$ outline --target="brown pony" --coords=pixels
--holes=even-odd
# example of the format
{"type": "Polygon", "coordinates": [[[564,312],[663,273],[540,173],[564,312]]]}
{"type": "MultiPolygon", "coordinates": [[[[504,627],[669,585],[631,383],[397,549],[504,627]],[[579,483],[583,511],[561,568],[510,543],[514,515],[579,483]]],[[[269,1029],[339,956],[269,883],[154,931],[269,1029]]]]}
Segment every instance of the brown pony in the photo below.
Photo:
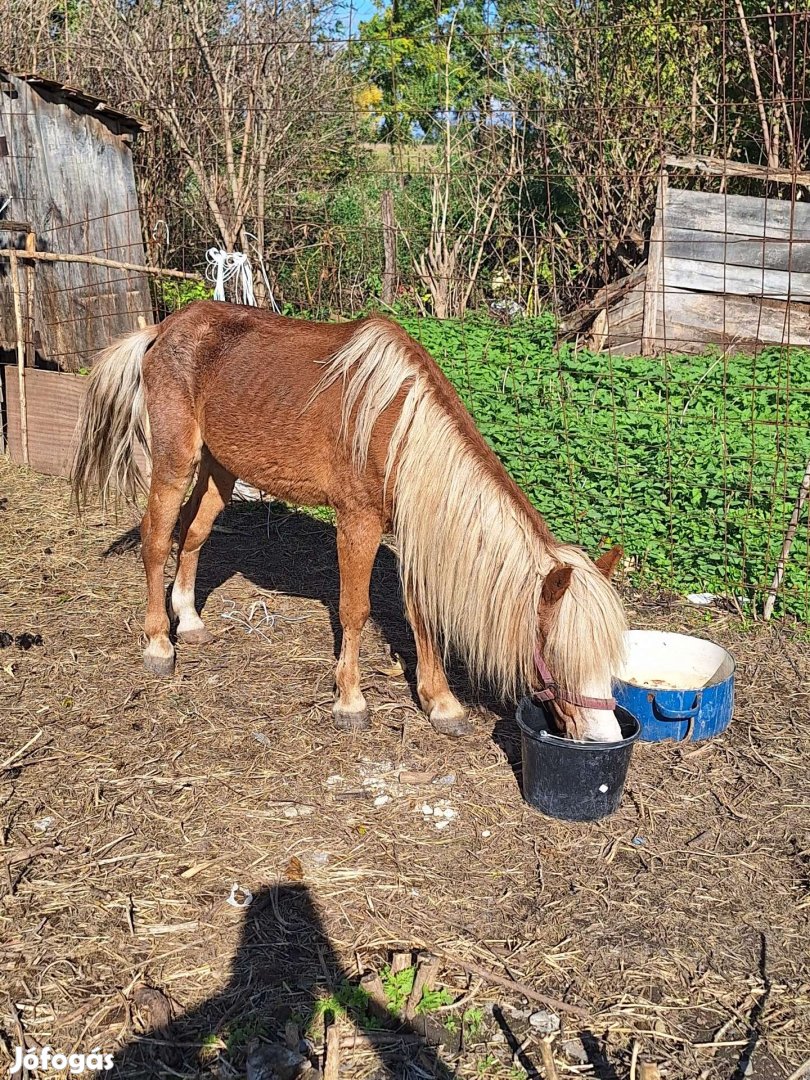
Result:
{"type": "Polygon", "coordinates": [[[162,582],[174,526],[180,516],[178,564],[170,599],[179,643],[198,645],[212,640],[195,608],[195,579],[200,549],[239,477],[278,498],[304,505],[329,505],[336,510],[342,644],[336,670],[335,724],[344,729],[362,729],[369,724],[359,674],[360,634],[369,614],[369,579],[383,532],[392,527],[397,541],[406,610],[417,642],[417,696],[436,731],[458,735],[470,730],[464,709],[448,687],[440,649],[456,649],[475,676],[487,677],[506,698],[544,686],[560,722],[576,737],[605,740],[620,737],[611,702],[611,675],[621,660],[625,624],[621,604],[608,578],[621,552],[615,548],[594,565],[580,549],[559,543],[487,445],[448,381],[426,351],[396,324],[378,317],[338,325],[297,321],[243,306],[206,301],[193,303],[156,326],[136,332],[105,351],[94,365],[79,430],[72,484],[79,504],[97,486],[105,500],[115,491],[134,499],[143,483],[133,455],[138,442],[151,454],[151,480],[141,530],[147,592],[145,665],[155,674],[171,674],[175,656],[162,582]],[[182,505],[196,470],[197,480],[189,500],[182,505]]]}

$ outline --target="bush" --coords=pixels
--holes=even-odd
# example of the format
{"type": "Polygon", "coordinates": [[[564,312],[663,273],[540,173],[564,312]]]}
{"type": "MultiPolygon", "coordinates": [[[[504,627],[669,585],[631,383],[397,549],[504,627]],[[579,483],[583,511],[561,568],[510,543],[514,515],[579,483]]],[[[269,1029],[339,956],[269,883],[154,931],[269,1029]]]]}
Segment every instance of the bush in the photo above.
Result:
{"type": "MultiPolygon", "coordinates": [[[[637,563],[641,580],[666,584],[684,593],[707,591],[758,600],[769,585],[810,449],[810,351],[770,349],[756,357],[711,355],[660,359],[613,357],[556,345],[552,318],[526,320],[506,327],[485,319],[462,321],[402,319],[407,329],[425,345],[455,385],[488,442],[560,539],[581,544],[592,553],[612,542],[621,542],[637,563]]],[[[781,608],[806,618],[810,615],[810,572],[805,525],[795,543],[780,599],[781,608]]]]}
{"type": "Polygon", "coordinates": [[[158,305],[161,310],[168,314],[178,310],[195,300],[204,299],[211,299],[213,295],[213,287],[205,282],[160,277],[156,285],[158,305]]]}

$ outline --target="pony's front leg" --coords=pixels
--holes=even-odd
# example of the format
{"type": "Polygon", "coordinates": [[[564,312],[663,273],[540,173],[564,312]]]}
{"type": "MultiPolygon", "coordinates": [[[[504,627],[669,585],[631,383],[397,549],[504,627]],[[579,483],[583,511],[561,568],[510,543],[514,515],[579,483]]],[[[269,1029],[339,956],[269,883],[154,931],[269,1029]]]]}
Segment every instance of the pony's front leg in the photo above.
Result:
{"type": "Polygon", "coordinates": [[[417,692],[420,702],[434,729],[440,734],[452,736],[462,736],[470,734],[473,728],[465,709],[449,688],[442,659],[431,636],[428,632],[414,597],[409,594],[406,598],[406,612],[414,634],[417,653],[417,692]]]}
{"type": "Polygon", "coordinates": [[[372,512],[338,512],[337,525],[337,546],[340,577],[339,613],[342,630],[342,644],[336,670],[336,696],[332,711],[335,725],[342,730],[353,731],[367,730],[370,725],[366,703],[360,687],[359,656],[361,633],[370,613],[369,589],[372,570],[382,534],[382,521],[372,512]]]}

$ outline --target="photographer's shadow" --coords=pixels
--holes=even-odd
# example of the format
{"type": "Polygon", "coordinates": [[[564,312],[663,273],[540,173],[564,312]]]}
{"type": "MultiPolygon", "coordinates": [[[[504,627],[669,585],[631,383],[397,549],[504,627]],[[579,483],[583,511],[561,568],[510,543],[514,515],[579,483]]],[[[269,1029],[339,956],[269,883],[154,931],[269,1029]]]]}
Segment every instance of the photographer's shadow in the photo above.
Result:
{"type": "MultiPolygon", "coordinates": [[[[333,951],[307,887],[302,884],[286,884],[260,891],[245,912],[241,938],[227,987],[190,1012],[174,1018],[167,999],[159,991],[142,987],[137,998],[150,1021],[147,1033],[137,1036],[116,1054],[112,1077],[130,1080],[161,1078],[276,1080],[317,1076],[324,1029],[333,1011],[345,1012],[354,1030],[370,1016],[356,978],[350,978],[333,951]],[[283,1045],[297,1029],[304,1040],[290,1057],[283,1045]],[[296,1052],[312,1061],[313,1072],[303,1060],[295,1063],[296,1052]]],[[[433,1029],[419,1020],[401,1021],[392,1016],[373,1027],[365,1044],[374,1047],[372,1056],[355,1057],[352,1048],[344,1045],[342,1075],[364,1076],[371,1080],[423,1080],[428,1077],[449,1080],[456,1074],[440,1062],[437,1049],[425,1035],[433,1029]]],[[[346,1034],[351,1026],[341,1021],[346,1034]]]]}

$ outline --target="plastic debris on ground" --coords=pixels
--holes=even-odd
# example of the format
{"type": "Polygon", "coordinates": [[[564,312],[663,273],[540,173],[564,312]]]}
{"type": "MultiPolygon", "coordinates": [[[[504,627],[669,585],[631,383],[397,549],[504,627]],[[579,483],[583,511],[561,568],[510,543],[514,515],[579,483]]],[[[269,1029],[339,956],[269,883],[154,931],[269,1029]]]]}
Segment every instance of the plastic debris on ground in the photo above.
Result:
{"type": "Polygon", "coordinates": [[[266,641],[270,641],[263,629],[274,630],[278,622],[295,623],[301,623],[309,620],[309,615],[293,617],[270,611],[265,600],[257,600],[244,609],[240,609],[234,601],[226,600],[227,609],[221,613],[220,618],[231,622],[239,626],[249,634],[257,634],[266,641]]]}
{"type": "Polygon", "coordinates": [[[247,888],[235,882],[231,888],[229,896],[226,899],[226,903],[235,908],[242,909],[249,907],[253,900],[253,893],[247,888]]]}

